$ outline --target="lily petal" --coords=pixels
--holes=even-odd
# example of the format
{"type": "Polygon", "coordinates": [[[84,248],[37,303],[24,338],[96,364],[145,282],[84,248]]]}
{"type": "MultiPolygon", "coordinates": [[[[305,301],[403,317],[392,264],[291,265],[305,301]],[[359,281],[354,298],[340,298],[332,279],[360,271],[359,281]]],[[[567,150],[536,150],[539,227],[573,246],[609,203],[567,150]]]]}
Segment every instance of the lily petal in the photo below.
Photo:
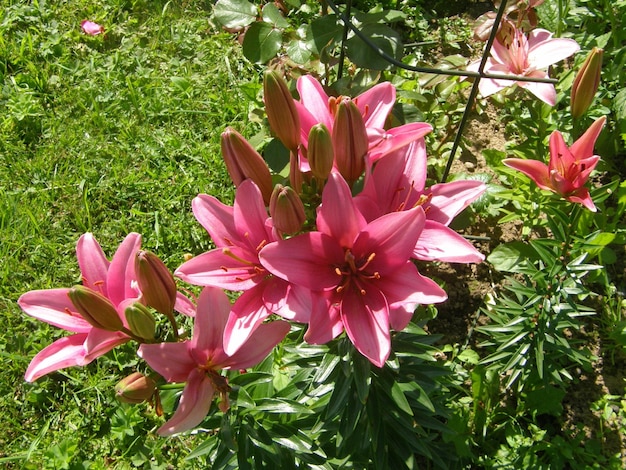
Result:
{"type": "Polygon", "coordinates": [[[214,197],[204,194],[200,194],[192,200],[192,210],[196,219],[207,231],[217,247],[228,246],[232,244],[232,240],[238,239],[238,235],[234,222],[234,208],[226,205],[222,203],[214,197]]]}
{"type": "Polygon", "coordinates": [[[514,158],[509,158],[502,161],[503,164],[509,167],[517,170],[527,175],[542,189],[551,190],[548,166],[544,163],[537,160],[530,160],[514,158]]]}
{"type": "Polygon", "coordinates": [[[460,235],[448,227],[438,222],[426,219],[424,228],[421,232],[413,252],[413,256],[417,259],[427,261],[438,261],[456,263],[479,263],[484,260],[484,256],[468,241],[460,235]]]}
{"type": "Polygon", "coordinates": [[[135,267],[135,254],[140,249],[141,243],[141,235],[137,233],[130,233],[125,238],[118,248],[110,264],[106,280],[108,297],[116,306],[124,299],[135,297],[139,297],[139,293],[132,285],[136,279],[134,265],[135,267]]]}
{"type": "Polygon", "coordinates": [[[261,294],[263,286],[256,288],[250,289],[242,293],[240,297],[236,300],[229,315],[223,331],[223,345],[224,352],[228,355],[233,355],[242,345],[248,341],[251,335],[271,313],[266,307],[261,294]]]}
{"type": "Polygon", "coordinates": [[[57,340],[39,352],[31,361],[25,373],[25,381],[32,382],[49,373],[65,368],[73,366],[81,366],[87,363],[84,358],[85,352],[83,345],[87,335],[85,334],[75,334],[70,336],[61,338],[57,340]]]}
{"type": "Polygon", "coordinates": [[[343,247],[351,247],[358,232],[366,225],[366,221],[358,211],[352,197],[349,186],[339,173],[331,173],[323,192],[322,199],[322,204],[318,211],[317,222],[318,230],[338,240],[339,244],[343,247]]]}
{"type": "Polygon", "coordinates": [[[356,349],[378,367],[383,367],[390,353],[390,337],[388,317],[388,305],[380,290],[369,288],[364,296],[355,289],[350,289],[344,294],[340,312],[343,324],[347,334],[356,349]]]}
{"type": "Polygon", "coordinates": [[[210,357],[213,362],[215,355],[223,355],[223,338],[226,325],[228,321],[231,308],[230,302],[227,296],[221,289],[209,287],[205,287],[202,291],[199,297],[197,311],[194,321],[194,328],[190,346],[193,355],[200,364],[204,362],[210,357]]]}
{"type": "Polygon", "coordinates": [[[188,376],[186,384],[184,388],[177,408],[171,419],[158,429],[157,433],[162,436],[168,436],[194,428],[201,423],[209,412],[213,400],[214,392],[213,384],[207,375],[197,369],[193,369],[188,376]]]}
{"type": "Polygon", "coordinates": [[[428,219],[439,222],[446,226],[462,211],[478,198],[486,191],[487,187],[484,183],[474,180],[461,180],[448,183],[436,184],[431,187],[427,191],[432,195],[430,201],[424,205],[424,210],[428,212],[428,219]]]}
{"type": "Polygon", "coordinates": [[[259,326],[250,336],[249,340],[244,344],[229,358],[223,364],[223,368],[233,368],[244,369],[254,366],[262,361],[280,341],[282,341],[290,330],[289,323],[282,321],[274,321],[269,323],[265,323],[259,326]]]}
{"type": "Polygon", "coordinates": [[[76,249],[77,259],[81,272],[83,284],[107,297],[107,285],[106,287],[107,274],[110,263],[106,257],[100,245],[91,233],[85,233],[79,238],[76,249]]]}
{"type": "Polygon", "coordinates": [[[601,132],[606,120],[606,115],[596,120],[585,132],[580,138],[579,137],[569,149],[576,159],[580,160],[589,157],[594,154],[594,149],[595,143],[601,132]]]}
{"type": "Polygon", "coordinates": [[[229,290],[246,290],[255,286],[264,279],[256,267],[259,262],[257,256],[247,249],[236,246],[226,248],[218,248],[201,254],[184,263],[176,269],[175,275],[186,282],[194,285],[218,287],[229,290]]]}
{"type": "Polygon", "coordinates": [[[189,341],[175,343],[159,343],[151,344],[145,343],[140,345],[137,352],[138,356],[145,360],[151,368],[161,375],[168,382],[184,382],[191,371],[196,368],[197,363],[189,352],[189,341]]]}
{"type": "Polygon", "coordinates": [[[70,332],[79,333],[88,333],[93,327],[77,313],[68,295],[69,289],[64,288],[56,289],[36,290],[27,292],[20,296],[18,300],[18,304],[26,314],[47,323],[70,332]]]}
{"type": "Polygon", "coordinates": [[[396,94],[395,86],[388,82],[378,84],[356,97],[354,101],[361,113],[364,119],[366,127],[371,128],[384,128],[387,117],[391,111],[395,102],[396,94]]]}

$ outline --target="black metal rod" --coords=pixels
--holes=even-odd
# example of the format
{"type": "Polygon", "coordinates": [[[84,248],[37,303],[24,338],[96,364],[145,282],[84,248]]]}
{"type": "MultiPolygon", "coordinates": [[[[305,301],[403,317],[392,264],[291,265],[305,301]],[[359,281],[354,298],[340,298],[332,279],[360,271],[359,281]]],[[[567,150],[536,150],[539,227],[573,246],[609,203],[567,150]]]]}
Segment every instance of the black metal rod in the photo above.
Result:
{"type": "MultiPolygon", "coordinates": [[[[474,72],[466,70],[448,70],[408,65],[396,59],[388,54],[375,44],[352,23],[350,17],[345,12],[341,12],[332,0],[326,0],[328,5],[333,11],[338,16],[342,19],[344,26],[350,29],[369,47],[391,64],[406,70],[421,73],[428,73],[432,74],[469,77],[478,77],[504,80],[546,83],[557,83],[557,79],[547,78],[541,78],[503,74],[495,74],[480,72],[474,72]]],[[[344,28],[344,37],[347,35],[346,31],[344,28]]]]}
{"type": "Polygon", "coordinates": [[[456,134],[445,169],[440,181],[441,183],[445,183],[449,174],[452,165],[455,158],[456,152],[460,144],[462,136],[464,130],[476,98],[478,92],[478,88],[481,77],[486,76],[483,72],[492,46],[495,40],[499,27],[500,23],[505,11],[507,0],[502,0],[495,19],[493,26],[480,62],[478,71],[479,75],[475,80],[472,86],[469,97],[456,134]]]}

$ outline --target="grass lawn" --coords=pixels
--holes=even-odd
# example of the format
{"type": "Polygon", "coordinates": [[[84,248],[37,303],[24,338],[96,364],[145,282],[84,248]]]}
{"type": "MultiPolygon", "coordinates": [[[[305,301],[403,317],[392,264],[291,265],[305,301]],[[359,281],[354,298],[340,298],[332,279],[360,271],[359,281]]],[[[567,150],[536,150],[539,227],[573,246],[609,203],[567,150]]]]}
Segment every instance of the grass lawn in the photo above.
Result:
{"type": "Polygon", "coordinates": [[[260,92],[259,72],[240,58],[236,44],[209,24],[210,4],[206,2],[123,1],[27,2],[3,0],[0,12],[0,280],[0,305],[4,326],[0,335],[0,350],[5,364],[0,373],[0,416],[5,427],[0,436],[0,466],[27,468],[95,468],[142,463],[153,457],[155,468],[166,462],[179,468],[190,439],[161,441],[148,432],[156,421],[139,426],[145,420],[140,409],[118,407],[112,389],[118,377],[110,377],[110,361],[131,368],[136,362],[133,348],[108,355],[84,368],[63,371],[29,385],[23,381],[23,374],[33,355],[65,332],[24,316],[15,301],[27,290],[67,286],[81,282],[74,251],[79,235],[91,230],[109,257],[127,233],[134,231],[144,234],[143,245],[161,256],[172,269],[180,264],[186,252],[196,254],[208,248],[208,236],[191,215],[190,200],[202,191],[230,200],[233,191],[219,153],[219,135],[228,124],[247,135],[253,130],[247,116],[260,92]],[[105,36],[85,36],[79,25],[84,18],[104,24],[105,36]]]}

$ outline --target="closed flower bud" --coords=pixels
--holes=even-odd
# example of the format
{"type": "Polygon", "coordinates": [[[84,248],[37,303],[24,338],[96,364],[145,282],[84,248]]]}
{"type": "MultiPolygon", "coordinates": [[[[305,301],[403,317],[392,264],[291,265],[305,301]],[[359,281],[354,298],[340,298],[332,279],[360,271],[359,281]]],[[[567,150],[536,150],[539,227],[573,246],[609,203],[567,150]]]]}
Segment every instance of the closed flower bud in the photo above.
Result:
{"type": "Polygon", "coordinates": [[[125,403],[136,404],[151,400],[155,393],[156,387],[155,381],[138,372],[134,372],[116,384],[115,388],[116,398],[120,401],[125,403]]]}
{"type": "Polygon", "coordinates": [[[593,101],[595,95],[599,86],[602,65],[603,53],[603,49],[594,47],[590,52],[581,66],[574,80],[571,90],[571,112],[573,117],[577,119],[585,113],[593,101]]]}
{"type": "Polygon", "coordinates": [[[145,250],[141,250],[137,252],[135,260],[135,270],[139,287],[146,304],[152,307],[159,312],[168,316],[172,314],[176,300],[177,293],[177,289],[175,281],[170,271],[160,259],[154,254],[145,250]]]}
{"type": "Polygon", "coordinates": [[[138,302],[136,302],[125,309],[125,316],[131,332],[138,337],[148,340],[154,340],[156,324],[153,314],[144,305],[138,302]]]}
{"type": "Polygon", "coordinates": [[[273,188],[272,180],[269,168],[259,153],[237,132],[233,129],[229,127],[222,133],[221,140],[221,145],[222,155],[231,178],[235,186],[239,186],[245,179],[251,179],[258,187],[262,193],[265,204],[268,204],[273,188]]]}
{"type": "Polygon", "coordinates": [[[288,234],[292,234],[298,232],[306,220],[306,217],[303,204],[297,193],[292,188],[277,184],[274,189],[270,202],[270,213],[275,228],[281,232],[288,234]]]}
{"type": "Polygon", "coordinates": [[[292,96],[285,82],[278,72],[274,71],[267,71],[264,76],[264,100],[266,107],[266,112],[270,126],[276,135],[289,150],[296,152],[300,143],[300,125],[299,116],[292,96]]]}
{"type": "Polygon", "coordinates": [[[124,326],[115,307],[110,300],[98,293],[84,286],[78,285],[69,289],[68,296],[79,314],[89,323],[96,328],[114,332],[122,330],[124,326]]]}
{"type": "Polygon", "coordinates": [[[365,125],[361,114],[355,103],[348,99],[344,99],[338,104],[335,117],[332,138],[334,146],[335,163],[340,173],[350,186],[361,176],[365,169],[365,158],[368,148],[368,139],[365,125]]]}
{"type": "Polygon", "coordinates": [[[308,141],[307,158],[314,176],[322,180],[326,180],[332,169],[334,160],[333,142],[330,133],[324,124],[318,123],[312,127],[309,133],[308,141]]]}

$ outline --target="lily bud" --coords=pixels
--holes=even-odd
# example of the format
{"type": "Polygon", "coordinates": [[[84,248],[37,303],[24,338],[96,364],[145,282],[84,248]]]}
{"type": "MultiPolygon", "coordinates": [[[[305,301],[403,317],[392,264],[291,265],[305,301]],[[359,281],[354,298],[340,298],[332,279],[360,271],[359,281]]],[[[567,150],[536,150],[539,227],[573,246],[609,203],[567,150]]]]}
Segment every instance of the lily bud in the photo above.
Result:
{"type": "Polygon", "coordinates": [[[269,208],[273,223],[275,228],[284,233],[291,234],[298,232],[306,220],[306,217],[303,203],[296,192],[290,187],[277,184],[274,189],[270,202],[269,208]]]}
{"type": "Polygon", "coordinates": [[[307,158],[314,176],[322,180],[326,180],[332,169],[334,160],[333,142],[329,131],[324,124],[318,123],[311,128],[308,138],[308,143],[307,158]]]}
{"type": "Polygon", "coordinates": [[[222,155],[231,178],[235,186],[239,186],[245,179],[251,179],[258,187],[262,193],[265,204],[268,204],[273,188],[272,180],[269,168],[261,156],[247,141],[243,136],[233,129],[229,127],[222,133],[221,140],[221,145],[222,155]]]}
{"type": "Polygon", "coordinates": [[[274,71],[267,71],[264,76],[264,100],[266,107],[266,112],[270,126],[276,135],[287,148],[293,152],[297,151],[300,141],[300,122],[298,113],[292,96],[284,80],[278,72],[274,71]]]}
{"type": "Polygon", "coordinates": [[[84,286],[78,285],[69,289],[68,296],[79,314],[89,323],[93,326],[97,328],[113,332],[122,330],[124,326],[115,307],[110,300],[98,293],[84,286]]]}
{"type": "Polygon", "coordinates": [[[125,316],[131,332],[138,337],[149,340],[153,340],[155,336],[156,323],[153,315],[144,305],[138,302],[136,302],[125,309],[125,316]]]}
{"type": "Polygon", "coordinates": [[[365,125],[361,114],[355,103],[348,99],[344,99],[338,104],[334,122],[332,137],[334,148],[335,160],[337,168],[341,174],[350,186],[361,176],[365,169],[365,158],[368,148],[368,139],[365,125]]]}
{"type": "Polygon", "coordinates": [[[572,117],[576,119],[582,116],[587,110],[593,101],[595,95],[599,86],[603,55],[603,49],[594,47],[587,56],[580,68],[574,80],[571,90],[571,109],[572,117]]]}
{"type": "Polygon", "coordinates": [[[116,398],[120,401],[125,403],[136,404],[151,400],[155,393],[156,389],[156,383],[150,378],[138,372],[134,372],[116,384],[115,388],[116,398]]]}
{"type": "Polygon", "coordinates": [[[176,300],[177,293],[177,289],[175,281],[170,271],[160,259],[154,254],[145,250],[141,250],[137,252],[135,260],[135,270],[139,287],[146,304],[152,307],[159,312],[167,316],[172,314],[176,300]]]}

